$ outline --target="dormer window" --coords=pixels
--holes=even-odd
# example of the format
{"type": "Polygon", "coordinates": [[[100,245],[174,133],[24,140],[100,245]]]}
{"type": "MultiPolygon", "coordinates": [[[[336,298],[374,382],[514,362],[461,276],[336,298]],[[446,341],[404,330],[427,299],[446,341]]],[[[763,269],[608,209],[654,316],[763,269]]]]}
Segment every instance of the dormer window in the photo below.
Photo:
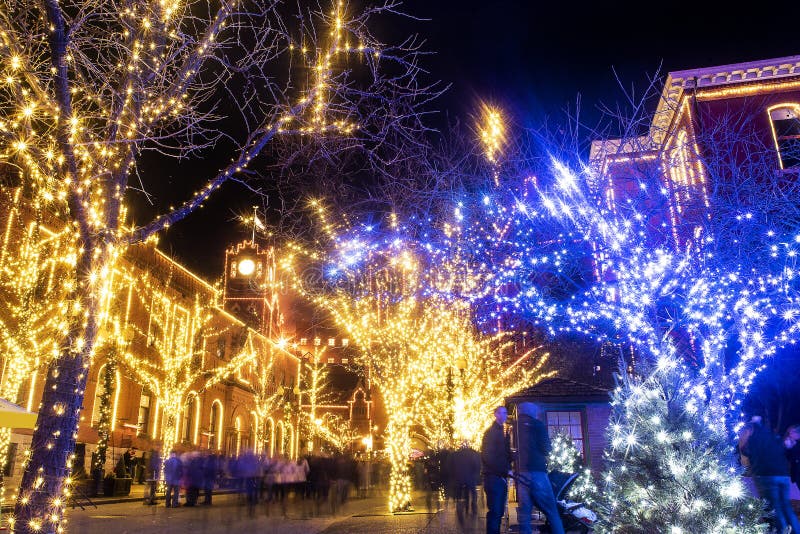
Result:
{"type": "Polygon", "coordinates": [[[800,104],[792,104],[788,105],[783,105],[769,110],[775,144],[781,169],[795,169],[800,168],[800,104]]]}

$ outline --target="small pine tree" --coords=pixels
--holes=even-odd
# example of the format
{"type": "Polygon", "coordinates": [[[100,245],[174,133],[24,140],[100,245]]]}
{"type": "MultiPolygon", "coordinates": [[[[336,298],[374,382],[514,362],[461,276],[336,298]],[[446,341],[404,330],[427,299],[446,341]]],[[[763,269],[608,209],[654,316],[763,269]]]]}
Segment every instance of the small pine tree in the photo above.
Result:
{"type": "Polygon", "coordinates": [[[647,379],[625,378],[614,394],[612,404],[613,409],[606,458],[605,488],[602,497],[600,531],[618,534],[631,534],[660,532],[672,534],[749,533],[765,532],[763,526],[758,524],[763,509],[761,503],[747,495],[738,471],[729,461],[733,452],[722,423],[709,418],[700,387],[694,387],[692,372],[673,359],[664,357],[647,379]]]}
{"type": "Polygon", "coordinates": [[[571,436],[564,432],[558,431],[551,438],[551,450],[548,460],[548,466],[551,471],[557,471],[570,474],[580,472],[579,476],[570,488],[566,495],[569,499],[590,504],[596,499],[597,489],[590,470],[586,468],[579,452],[575,445],[571,436]]]}

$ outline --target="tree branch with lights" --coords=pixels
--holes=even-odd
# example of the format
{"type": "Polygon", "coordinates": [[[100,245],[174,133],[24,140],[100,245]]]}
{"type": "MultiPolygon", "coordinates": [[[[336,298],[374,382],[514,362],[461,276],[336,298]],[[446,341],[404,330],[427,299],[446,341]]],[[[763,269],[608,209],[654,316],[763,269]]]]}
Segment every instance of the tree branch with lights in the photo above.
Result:
{"type": "MultiPolygon", "coordinates": [[[[386,124],[373,106],[386,106],[395,99],[423,103],[438,90],[419,81],[420,43],[411,38],[396,46],[383,44],[370,33],[370,22],[381,15],[399,15],[398,4],[388,0],[351,12],[343,2],[333,4],[332,9],[303,7],[297,18],[281,3],[256,1],[207,4],[200,2],[102,2],[95,0],[47,1],[34,6],[18,0],[4,0],[0,6],[0,68],[6,82],[0,90],[0,144],[7,164],[19,170],[21,179],[43,202],[42,209],[55,213],[76,237],[73,286],[67,300],[74,304],[74,320],[59,342],[62,353],[47,375],[39,425],[35,432],[15,516],[17,531],[60,531],[63,514],[64,494],[88,369],[99,326],[97,318],[115,260],[128,244],[143,240],[186,217],[227,181],[251,179],[254,159],[280,135],[292,132],[314,143],[337,136],[347,139],[344,146],[380,140],[386,129],[407,127],[401,119],[386,124]],[[164,178],[144,171],[155,160],[221,157],[231,162],[208,174],[197,191],[175,207],[157,206],[159,213],[151,221],[127,222],[125,196],[142,190],[149,201],[148,186],[164,178]]],[[[411,105],[406,124],[417,118],[411,105]]]]}

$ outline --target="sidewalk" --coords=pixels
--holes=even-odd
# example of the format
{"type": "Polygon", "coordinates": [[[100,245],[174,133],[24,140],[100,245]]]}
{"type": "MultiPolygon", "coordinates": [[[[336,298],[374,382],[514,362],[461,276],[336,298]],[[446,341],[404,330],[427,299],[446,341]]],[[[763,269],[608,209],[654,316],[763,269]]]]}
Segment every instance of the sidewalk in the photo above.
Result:
{"type": "Polygon", "coordinates": [[[314,534],[322,532],[340,522],[345,521],[355,515],[370,515],[386,507],[385,496],[374,496],[363,499],[351,499],[334,514],[324,506],[318,512],[311,501],[288,499],[284,505],[277,503],[260,503],[250,512],[244,502],[241,494],[215,494],[212,506],[166,508],[162,502],[157,506],[149,506],[136,502],[101,502],[97,508],[88,507],[84,510],[69,508],[66,515],[68,533],[106,534],[110,532],[117,534],[222,534],[260,532],[268,532],[272,534],[314,534]]]}

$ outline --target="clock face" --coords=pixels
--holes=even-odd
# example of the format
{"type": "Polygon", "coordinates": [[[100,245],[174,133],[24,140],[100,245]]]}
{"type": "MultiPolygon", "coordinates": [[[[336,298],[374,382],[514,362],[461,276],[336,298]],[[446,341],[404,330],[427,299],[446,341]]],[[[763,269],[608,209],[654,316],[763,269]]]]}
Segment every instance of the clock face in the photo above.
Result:
{"type": "Polygon", "coordinates": [[[256,266],[254,260],[247,258],[242,260],[238,264],[238,272],[243,276],[249,276],[253,274],[256,266]]]}

